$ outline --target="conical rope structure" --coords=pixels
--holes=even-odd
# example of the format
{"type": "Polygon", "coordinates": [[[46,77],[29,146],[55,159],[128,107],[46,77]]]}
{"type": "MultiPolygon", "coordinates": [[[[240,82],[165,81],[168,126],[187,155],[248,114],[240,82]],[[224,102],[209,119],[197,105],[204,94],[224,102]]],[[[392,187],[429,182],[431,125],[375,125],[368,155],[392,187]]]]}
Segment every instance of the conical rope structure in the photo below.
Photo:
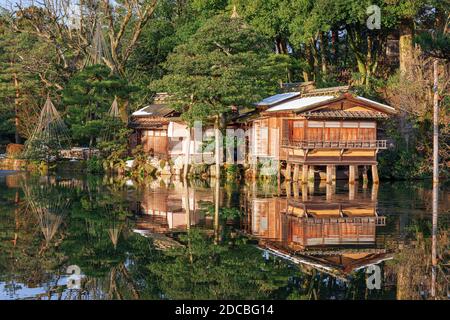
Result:
{"type": "Polygon", "coordinates": [[[68,146],[70,142],[70,138],[68,130],[64,122],[49,97],[48,97],[41,111],[38,123],[31,137],[27,141],[25,145],[25,158],[47,158],[52,153],[56,154],[61,150],[68,146]]]}
{"type": "Polygon", "coordinates": [[[88,55],[85,62],[85,66],[90,66],[98,64],[106,64],[109,68],[112,60],[111,53],[109,49],[108,45],[105,39],[101,23],[97,17],[95,24],[95,30],[93,33],[91,40],[91,44],[88,51],[88,55]]]}
{"type": "Polygon", "coordinates": [[[116,96],[109,110],[107,115],[108,119],[105,129],[101,137],[103,141],[108,141],[114,139],[116,134],[118,133],[118,127],[122,126],[118,104],[117,98],[116,96]]]}

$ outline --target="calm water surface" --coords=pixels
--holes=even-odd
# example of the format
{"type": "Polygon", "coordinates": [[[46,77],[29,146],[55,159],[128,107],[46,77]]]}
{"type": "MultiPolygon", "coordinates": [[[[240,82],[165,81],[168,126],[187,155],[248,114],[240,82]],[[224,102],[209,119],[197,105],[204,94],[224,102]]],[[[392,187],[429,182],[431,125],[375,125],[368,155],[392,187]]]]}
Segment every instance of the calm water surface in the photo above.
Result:
{"type": "Polygon", "coordinates": [[[448,184],[440,184],[438,215],[433,224],[431,185],[426,183],[383,183],[377,186],[359,184],[350,187],[343,180],[331,185],[317,183],[308,185],[265,183],[222,184],[219,189],[213,181],[192,181],[186,186],[182,182],[160,179],[144,183],[109,177],[58,176],[42,177],[21,173],[0,171],[0,299],[429,299],[433,298],[448,299],[449,260],[448,221],[450,204],[448,184]],[[436,248],[436,259],[432,259],[432,245],[436,248]]]}

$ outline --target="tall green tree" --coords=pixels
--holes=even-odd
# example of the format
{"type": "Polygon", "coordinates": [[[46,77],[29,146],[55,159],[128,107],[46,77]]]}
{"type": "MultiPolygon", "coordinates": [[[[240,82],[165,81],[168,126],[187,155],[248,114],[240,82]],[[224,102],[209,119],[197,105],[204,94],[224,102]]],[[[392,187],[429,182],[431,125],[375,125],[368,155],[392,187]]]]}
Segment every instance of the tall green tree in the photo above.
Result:
{"type": "Polygon", "coordinates": [[[63,91],[63,103],[66,109],[66,119],[72,133],[73,139],[81,145],[88,145],[92,148],[97,141],[97,137],[101,137],[103,132],[108,126],[109,117],[108,111],[115,97],[127,99],[134,88],[130,86],[126,80],[118,76],[112,75],[109,68],[104,65],[93,65],[86,68],[72,77],[63,91]]]}
{"type": "Polygon", "coordinates": [[[207,21],[187,42],[177,46],[164,65],[167,74],[160,80],[153,82],[152,88],[166,90],[173,95],[173,105],[182,112],[182,117],[191,127],[195,121],[213,122],[216,134],[216,171],[218,176],[220,171],[218,158],[219,142],[218,134],[223,116],[232,110],[232,106],[249,106],[262,97],[275,92],[277,81],[282,73],[282,63],[272,56],[269,43],[240,18],[232,18],[228,15],[218,15],[207,21]]]}

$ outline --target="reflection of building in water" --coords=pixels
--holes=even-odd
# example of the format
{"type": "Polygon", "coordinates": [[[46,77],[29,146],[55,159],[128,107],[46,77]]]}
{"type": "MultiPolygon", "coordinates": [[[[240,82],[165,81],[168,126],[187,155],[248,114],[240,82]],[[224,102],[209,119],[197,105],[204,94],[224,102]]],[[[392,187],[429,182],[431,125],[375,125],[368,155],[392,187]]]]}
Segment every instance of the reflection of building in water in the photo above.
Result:
{"type": "Polygon", "coordinates": [[[370,264],[386,259],[386,250],[379,248],[376,235],[377,227],[385,225],[385,217],[377,215],[376,202],[366,198],[358,198],[358,200],[349,200],[347,195],[335,195],[333,200],[328,201],[314,197],[302,202],[298,199],[274,197],[270,198],[253,198],[249,203],[248,213],[246,224],[246,232],[257,238],[262,247],[270,250],[274,253],[295,261],[317,266],[322,269],[346,273],[370,264]]]}
{"type": "Polygon", "coordinates": [[[212,217],[205,216],[205,206],[213,205],[213,194],[210,189],[185,188],[181,182],[174,182],[171,186],[167,187],[163,186],[155,186],[144,189],[142,195],[137,203],[137,211],[140,215],[137,224],[137,229],[144,230],[154,233],[161,233],[184,230],[189,226],[199,225],[212,226],[212,217]]]}

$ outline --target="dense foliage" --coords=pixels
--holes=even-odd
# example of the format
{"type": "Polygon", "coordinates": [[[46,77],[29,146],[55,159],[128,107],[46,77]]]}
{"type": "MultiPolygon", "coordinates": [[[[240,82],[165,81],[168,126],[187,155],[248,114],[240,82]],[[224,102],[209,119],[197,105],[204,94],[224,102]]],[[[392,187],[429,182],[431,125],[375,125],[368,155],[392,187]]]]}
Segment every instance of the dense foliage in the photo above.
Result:
{"type": "Polygon", "coordinates": [[[107,119],[108,108],[117,95],[122,118],[125,122],[129,113],[150,102],[156,90],[167,90],[174,94],[175,102],[186,120],[209,120],[230,111],[230,106],[249,107],[262,96],[276,92],[278,82],[315,81],[319,87],[350,84],[358,93],[391,105],[401,112],[386,131],[394,147],[384,154],[381,162],[385,168],[408,162],[407,168],[383,175],[388,178],[408,178],[424,176],[430,173],[431,150],[430,146],[433,75],[431,59],[439,58],[439,88],[441,100],[441,161],[445,175],[449,161],[448,116],[449,1],[423,0],[278,0],[194,0],[188,1],[154,0],[137,1],[131,0],[128,7],[120,2],[104,1],[98,6],[86,6],[70,25],[56,7],[13,7],[0,10],[0,143],[4,146],[9,142],[22,142],[29,137],[45,98],[49,94],[70,128],[75,145],[98,146],[111,124],[107,119]],[[380,29],[370,29],[367,24],[370,14],[367,10],[370,5],[377,5],[381,11],[380,29]]]}

